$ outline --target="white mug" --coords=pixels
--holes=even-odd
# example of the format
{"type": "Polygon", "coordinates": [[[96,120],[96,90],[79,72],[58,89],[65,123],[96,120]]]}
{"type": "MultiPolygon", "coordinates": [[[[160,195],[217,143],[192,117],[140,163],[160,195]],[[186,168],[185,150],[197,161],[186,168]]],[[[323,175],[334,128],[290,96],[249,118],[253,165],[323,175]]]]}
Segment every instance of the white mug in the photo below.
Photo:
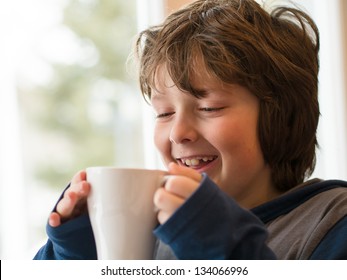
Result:
{"type": "Polygon", "coordinates": [[[159,170],[136,169],[108,167],[90,167],[86,169],[87,179],[91,186],[91,190],[87,200],[88,210],[96,244],[97,254],[98,259],[143,259],[153,259],[155,240],[153,230],[157,224],[157,214],[153,202],[153,197],[155,192],[163,183],[166,172],[159,170]]]}

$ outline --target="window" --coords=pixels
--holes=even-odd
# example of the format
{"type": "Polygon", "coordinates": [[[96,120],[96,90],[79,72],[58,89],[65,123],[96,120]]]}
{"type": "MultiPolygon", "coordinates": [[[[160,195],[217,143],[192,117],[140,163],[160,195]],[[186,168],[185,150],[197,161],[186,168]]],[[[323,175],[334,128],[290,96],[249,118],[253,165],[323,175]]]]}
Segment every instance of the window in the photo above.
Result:
{"type": "Polygon", "coordinates": [[[137,31],[136,1],[108,0],[28,0],[24,1],[5,1],[0,9],[5,12],[0,21],[3,39],[7,43],[1,50],[2,65],[1,70],[1,151],[0,219],[1,225],[0,258],[32,258],[46,238],[44,227],[49,213],[53,207],[62,191],[75,172],[88,166],[105,165],[143,167],[145,163],[143,148],[142,117],[143,103],[135,76],[127,72],[126,62],[137,31]]]}

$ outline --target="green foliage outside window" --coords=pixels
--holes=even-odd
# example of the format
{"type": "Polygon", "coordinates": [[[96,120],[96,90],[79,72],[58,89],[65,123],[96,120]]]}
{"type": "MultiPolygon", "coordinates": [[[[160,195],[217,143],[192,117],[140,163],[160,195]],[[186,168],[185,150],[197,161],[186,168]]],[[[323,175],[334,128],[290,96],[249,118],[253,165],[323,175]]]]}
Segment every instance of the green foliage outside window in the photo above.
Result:
{"type": "MultiPolygon", "coordinates": [[[[46,185],[61,188],[71,177],[75,172],[88,166],[97,165],[120,165],[124,162],[131,161],[141,164],[142,159],[140,151],[141,128],[136,114],[141,100],[134,77],[127,73],[126,62],[132,47],[136,30],[136,1],[110,0],[71,0],[66,2],[63,14],[63,30],[72,36],[80,51],[68,62],[47,61],[52,73],[47,83],[30,87],[18,86],[20,104],[25,125],[31,136],[31,141],[24,140],[24,150],[28,150],[33,155],[37,154],[37,159],[26,166],[35,174],[35,179],[46,185]],[[119,154],[123,150],[129,150],[129,156],[119,154]],[[36,145],[36,151],[33,151],[32,145],[36,145]],[[123,112],[128,108],[129,112],[123,112]],[[124,147],[124,143],[129,144],[124,147]]],[[[64,40],[61,44],[63,52],[64,40]]]]}

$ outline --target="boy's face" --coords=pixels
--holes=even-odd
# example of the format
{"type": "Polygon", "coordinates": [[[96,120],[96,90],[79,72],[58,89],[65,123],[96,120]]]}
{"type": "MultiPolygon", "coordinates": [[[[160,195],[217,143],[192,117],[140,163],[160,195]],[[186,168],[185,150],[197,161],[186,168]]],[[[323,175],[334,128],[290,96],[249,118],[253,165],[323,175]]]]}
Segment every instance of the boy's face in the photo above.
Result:
{"type": "Polygon", "coordinates": [[[244,207],[251,208],[272,198],[276,194],[271,185],[270,169],[264,160],[258,139],[257,128],[259,109],[259,101],[249,90],[238,85],[226,85],[205,74],[197,74],[192,81],[192,86],[207,93],[205,97],[199,99],[178,89],[172,81],[165,67],[159,69],[156,81],[157,91],[153,91],[151,101],[157,117],[154,135],[155,144],[161,154],[163,160],[166,165],[173,161],[181,165],[188,166],[200,172],[206,172],[217,185],[240,203],[244,207]]]}

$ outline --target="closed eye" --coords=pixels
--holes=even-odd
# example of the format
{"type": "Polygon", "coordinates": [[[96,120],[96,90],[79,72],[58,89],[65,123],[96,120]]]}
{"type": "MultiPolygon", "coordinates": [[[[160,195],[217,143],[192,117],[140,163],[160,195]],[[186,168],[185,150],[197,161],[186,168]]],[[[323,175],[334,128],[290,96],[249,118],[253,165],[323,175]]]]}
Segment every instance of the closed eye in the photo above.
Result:
{"type": "Polygon", "coordinates": [[[226,107],[203,107],[198,109],[201,111],[206,112],[212,112],[219,111],[225,108],[226,107]]]}
{"type": "Polygon", "coordinates": [[[164,113],[158,114],[156,116],[157,119],[162,118],[168,117],[174,114],[174,112],[168,112],[164,113]]]}

